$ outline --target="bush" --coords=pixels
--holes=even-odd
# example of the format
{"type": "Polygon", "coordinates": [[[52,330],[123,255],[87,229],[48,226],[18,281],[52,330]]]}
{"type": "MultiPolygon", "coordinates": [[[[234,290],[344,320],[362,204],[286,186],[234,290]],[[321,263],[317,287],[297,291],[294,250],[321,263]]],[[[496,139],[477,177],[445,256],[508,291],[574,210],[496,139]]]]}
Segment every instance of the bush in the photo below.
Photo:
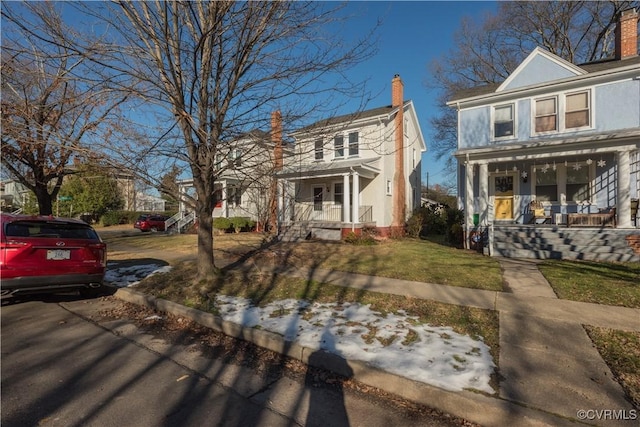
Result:
{"type": "Polygon", "coordinates": [[[228,218],[224,217],[216,217],[215,219],[214,217],[212,224],[214,229],[215,229],[221,232],[225,232],[230,229],[232,225],[230,220],[228,218]]]}
{"type": "Polygon", "coordinates": [[[420,210],[416,210],[412,216],[408,219],[407,224],[407,234],[411,237],[416,238],[420,237],[423,228],[424,220],[423,214],[420,210]]]}
{"type": "Polygon", "coordinates": [[[363,229],[361,233],[357,234],[353,231],[348,233],[343,239],[345,243],[356,245],[362,245],[366,246],[375,245],[376,241],[373,233],[368,232],[368,230],[363,229]]]}
{"type": "Polygon", "coordinates": [[[463,228],[464,214],[461,210],[454,208],[448,208],[446,211],[447,221],[446,219],[447,231],[447,240],[450,245],[458,247],[463,247],[463,228]]]}
{"type": "Polygon", "coordinates": [[[236,233],[238,233],[248,226],[248,222],[249,222],[248,218],[242,217],[231,217],[230,220],[231,225],[236,233]]]}
{"type": "Polygon", "coordinates": [[[103,226],[109,226],[123,224],[133,224],[139,215],[137,212],[129,211],[123,211],[118,210],[114,211],[109,211],[101,216],[100,221],[103,226]]]}

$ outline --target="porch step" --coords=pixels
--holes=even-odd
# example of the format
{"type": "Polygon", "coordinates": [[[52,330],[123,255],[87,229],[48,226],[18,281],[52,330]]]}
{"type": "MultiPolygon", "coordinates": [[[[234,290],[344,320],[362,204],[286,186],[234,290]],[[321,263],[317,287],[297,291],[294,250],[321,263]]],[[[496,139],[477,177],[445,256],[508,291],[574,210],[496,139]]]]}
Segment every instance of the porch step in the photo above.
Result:
{"type": "Polygon", "coordinates": [[[287,242],[294,242],[302,240],[308,240],[311,236],[311,231],[308,225],[309,224],[301,223],[291,225],[282,227],[279,234],[279,240],[287,242]]]}
{"type": "Polygon", "coordinates": [[[538,227],[508,226],[508,227],[494,227],[494,254],[498,256],[518,258],[561,259],[626,262],[640,262],[640,230],[612,229],[601,230],[597,229],[582,229],[555,227],[538,227]]]}

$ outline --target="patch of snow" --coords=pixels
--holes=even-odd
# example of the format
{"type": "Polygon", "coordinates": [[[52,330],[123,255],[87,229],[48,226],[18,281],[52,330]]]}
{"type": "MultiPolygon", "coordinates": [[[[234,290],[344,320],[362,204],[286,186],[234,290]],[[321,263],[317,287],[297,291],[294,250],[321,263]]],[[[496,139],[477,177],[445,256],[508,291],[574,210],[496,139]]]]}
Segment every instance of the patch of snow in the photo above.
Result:
{"type": "MultiPolygon", "coordinates": [[[[370,306],[356,303],[329,304],[325,303],[313,303],[291,299],[277,301],[264,307],[256,307],[247,299],[228,296],[217,296],[215,302],[219,315],[225,320],[247,327],[258,327],[282,335],[286,341],[294,341],[301,345],[314,350],[320,349],[334,353],[348,360],[360,360],[385,371],[453,391],[458,391],[469,388],[489,393],[495,392],[488,383],[495,367],[487,345],[482,341],[457,333],[451,327],[438,327],[420,323],[417,317],[408,315],[404,310],[399,310],[394,314],[383,314],[372,310],[370,306]]],[[[144,277],[169,271],[171,266],[146,265],[108,270],[104,280],[118,286],[134,286],[144,277]]]]}

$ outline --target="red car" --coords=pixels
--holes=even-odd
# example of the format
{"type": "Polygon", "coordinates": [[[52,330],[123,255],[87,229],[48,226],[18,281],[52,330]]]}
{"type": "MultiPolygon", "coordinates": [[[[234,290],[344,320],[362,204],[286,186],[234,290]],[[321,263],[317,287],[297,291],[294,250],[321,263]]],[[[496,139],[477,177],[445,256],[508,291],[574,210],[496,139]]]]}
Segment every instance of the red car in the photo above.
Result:
{"type": "Polygon", "coordinates": [[[165,231],[165,221],[169,218],[161,215],[140,215],[134,224],[134,228],[139,229],[143,232],[152,231],[152,232],[161,231],[165,231]]]}
{"type": "Polygon", "coordinates": [[[0,287],[2,295],[31,292],[53,292],[77,289],[85,296],[94,296],[104,292],[103,281],[106,269],[106,246],[94,229],[83,221],[49,216],[36,216],[1,214],[0,219],[0,287]]]}

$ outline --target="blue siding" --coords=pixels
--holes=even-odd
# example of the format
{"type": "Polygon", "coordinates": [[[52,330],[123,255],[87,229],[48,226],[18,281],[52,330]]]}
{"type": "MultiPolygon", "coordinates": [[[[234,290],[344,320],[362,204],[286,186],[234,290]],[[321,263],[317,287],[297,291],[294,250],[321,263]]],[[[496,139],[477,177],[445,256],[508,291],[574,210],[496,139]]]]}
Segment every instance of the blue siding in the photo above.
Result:
{"type": "Polygon", "coordinates": [[[597,87],[595,91],[595,99],[596,117],[595,121],[597,130],[602,131],[636,128],[640,126],[640,81],[636,80],[631,80],[597,87]]]}
{"type": "Polygon", "coordinates": [[[490,107],[484,107],[460,111],[460,129],[459,148],[465,148],[480,147],[489,145],[490,141],[491,126],[490,119],[490,107]]]}
{"type": "Polygon", "coordinates": [[[530,139],[531,131],[531,103],[529,99],[519,100],[517,103],[517,109],[516,107],[517,114],[516,123],[517,129],[517,139],[520,141],[527,141],[530,139]]]}
{"type": "Polygon", "coordinates": [[[526,66],[515,75],[513,79],[503,90],[509,90],[542,83],[576,76],[575,73],[541,55],[535,55],[532,59],[526,66]]]}

